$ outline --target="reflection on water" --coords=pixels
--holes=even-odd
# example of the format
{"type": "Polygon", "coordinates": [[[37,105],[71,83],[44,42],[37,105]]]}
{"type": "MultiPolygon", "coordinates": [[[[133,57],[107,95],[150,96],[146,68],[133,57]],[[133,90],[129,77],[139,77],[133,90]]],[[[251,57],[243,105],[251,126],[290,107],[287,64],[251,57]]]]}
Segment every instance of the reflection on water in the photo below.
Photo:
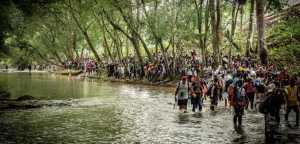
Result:
{"type": "Polygon", "coordinates": [[[189,123],[189,115],[188,115],[184,113],[180,113],[179,112],[178,117],[177,123],[181,124],[185,124],[189,123]]]}
{"type": "Polygon", "coordinates": [[[165,88],[122,84],[116,83],[100,82],[88,80],[82,80],[45,74],[34,74],[30,75],[22,74],[0,74],[0,83],[1,87],[8,89],[14,97],[21,95],[28,94],[45,100],[56,99],[64,100],[73,99],[79,100],[70,107],[47,107],[39,109],[12,111],[0,111],[0,142],[11,143],[100,143],[223,143],[262,143],[264,138],[263,127],[263,119],[260,115],[253,113],[248,113],[245,117],[245,125],[242,132],[234,130],[232,124],[232,112],[221,108],[217,112],[211,113],[207,102],[202,113],[180,113],[173,108],[173,90],[165,88]]]}

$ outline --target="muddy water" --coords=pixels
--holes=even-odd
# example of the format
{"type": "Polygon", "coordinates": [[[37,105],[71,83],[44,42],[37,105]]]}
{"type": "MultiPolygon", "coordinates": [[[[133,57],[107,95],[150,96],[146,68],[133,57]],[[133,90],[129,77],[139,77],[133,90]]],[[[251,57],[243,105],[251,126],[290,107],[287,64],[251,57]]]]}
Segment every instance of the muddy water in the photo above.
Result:
{"type": "Polygon", "coordinates": [[[202,144],[217,143],[221,144],[228,143],[251,143],[255,144],[264,142],[264,130],[263,117],[259,114],[252,112],[248,112],[244,117],[244,124],[243,131],[236,132],[233,128],[232,121],[232,111],[224,109],[223,104],[218,108],[217,112],[210,112],[207,101],[202,113],[187,113],[180,113],[173,108],[173,91],[169,88],[133,85],[85,80],[63,77],[47,74],[0,74],[0,86],[12,93],[12,97],[16,97],[20,95],[28,94],[43,100],[66,100],[73,99],[78,101],[70,107],[46,107],[37,109],[0,111],[0,143],[76,143],[204,143],[202,144]]]}

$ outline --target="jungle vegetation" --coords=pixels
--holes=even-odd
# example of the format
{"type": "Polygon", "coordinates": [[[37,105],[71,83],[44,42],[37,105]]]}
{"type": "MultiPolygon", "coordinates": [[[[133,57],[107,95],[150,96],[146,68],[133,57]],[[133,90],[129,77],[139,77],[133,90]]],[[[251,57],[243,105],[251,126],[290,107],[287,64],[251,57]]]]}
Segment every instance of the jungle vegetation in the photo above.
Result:
{"type": "Polygon", "coordinates": [[[282,65],[299,63],[300,53],[300,35],[299,4],[289,5],[287,0],[6,0],[0,2],[0,61],[11,64],[30,63],[47,63],[61,66],[66,60],[90,57],[101,63],[119,61],[124,58],[132,56],[141,63],[153,60],[153,53],[161,52],[163,56],[180,57],[194,49],[200,54],[204,63],[209,55],[214,55],[214,65],[218,65],[222,56],[230,56],[238,55],[255,57],[264,65],[274,61],[282,65]]]}

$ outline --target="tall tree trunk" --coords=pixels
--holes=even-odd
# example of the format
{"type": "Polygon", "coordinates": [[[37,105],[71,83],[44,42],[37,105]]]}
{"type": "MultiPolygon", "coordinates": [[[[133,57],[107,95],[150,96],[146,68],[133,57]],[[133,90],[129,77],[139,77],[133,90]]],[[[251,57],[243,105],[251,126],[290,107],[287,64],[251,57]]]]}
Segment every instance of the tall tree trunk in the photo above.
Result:
{"type": "Polygon", "coordinates": [[[58,51],[52,50],[50,50],[50,51],[58,61],[62,64],[65,62],[61,59],[61,58],[57,52],[58,51]]]}
{"type": "Polygon", "coordinates": [[[222,56],[220,51],[221,43],[222,45],[221,33],[222,35],[221,30],[221,7],[222,1],[218,0],[216,2],[216,5],[217,16],[216,27],[216,33],[217,41],[216,39],[217,45],[217,55],[218,57],[217,66],[220,64],[221,60],[221,56],[222,56]]]}
{"type": "Polygon", "coordinates": [[[155,53],[158,53],[158,44],[159,43],[155,42],[155,53]]]}
{"type": "Polygon", "coordinates": [[[240,32],[244,31],[243,30],[243,23],[244,9],[244,5],[241,5],[240,8],[240,32]]]}
{"type": "Polygon", "coordinates": [[[120,27],[120,25],[116,24],[111,18],[105,10],[103,8],[103,13],[106,18],[113,28],[119,31],[123,34],[129,39],[133,46],[135,50],[137,56],[140,63],[141,64],[143,64],[143,60],[140,50],[139,46],[139,42],[137,38],[136,40],[136,37],[130,35],[134,34],[134,31],[133,33],[131,28],[129,31],[131,31],[128,33],[130,33],[129,35],[126,31],[125,33],[125,30],[120,27]]]}
{"type": "Polygon", "coordinates": [[[75,15],[73,8],[71,6],[71,1],[69,0],[69,4],[68,7],[69,5],[71,15],[77,26],[80,30],[84,36],[85,39],[89,47],[94,55],[96,59],[99,63],[103,63],[102,62],[96,50],[93,45],[91,40],[88,34],[86,29],[82,27],[82,26],[79,21],[75,15]]]}
{"type": "Polygon", "coordinates": [[[209,28],[209,0],[206,0],[206,4],[205,15],[205,19],[204,23],[205,27],[204,38],[203,42],[204,48],[204,52],[203,59],[204,59],[203,61],[206,67],[207,65],[207,43],[209,28]]]}
{"type": "MultiPolygon", "coordinates": [[[[232,9],[231,18],[232,16],[231,25],[230,37],[228,34],[228,39],[230,39],[232,45],[234,45],[235,45],[234,40],[235,31],[236,27],[237,19],[238,14],[240,5],[238,3],[234,2],[233,1],[232,9]]],[[[230,45],[228,54],[229,58],[229,63],[231,63],[232,57],[231,59],[232,55],[232,46],[231,47],[230,45]]]]}
{"type": "Polygon", "coordinates": [[[129,48],[128,39],[125,40],[126,46],[125,44],[126,50],[126,58],[130,57],[129,56],[129,48]]]}
{"type": "MultiPolygon", "coordinates": [[[[87,31],[86,31],[82,29],[81,30],[81,31],[83,34],[86,41],[88,45],[95,57],[98,62],[102,63],[100,58],[95,48],[94,47],[88,34],[87,31]]],[[[80,24],[76,22],[79,27],[80,24]]]]}
{"type": "Polygon", "coordinates": [[[139,60],[140,64],[143,64],[144,63],[143,60],[140,49],[139,44],[139,42],[137,38],[133,36],[134,38],[131,39],[131,41],[133,45],[133,46],[135,49],[135,51],[139,60]]]}
{"type": "Polygon", "coordinates": [[[261,62],[263,65],[267,65],[268,63],[268,54],[266,46],[265,48],[264,35],[264,10],[265,0],[256,0],[256,11],[257,23],[258,39],[259,54],[261,62]]]}
{"type": "MultiPolygon", "coordinates": [[[[129,21],[125,21],[127,25],[131,32],[131,35],[137,48],[140,53],[141,56],[140,47],[140,43],[138,34],[139,30],[139,23],[138,25],[139,20],[139,16],[140,16],[139,12],[138,8],[139,10],[139,5],[138,0],[135,0],[136,4],[137,5],[136,9],[133,8],[133,4],[135,2],[133,2],[134,0],[130,0],[129,11],[129,15],[131,15],[127,17],[129,21]],[[133,14],[135,13],[136,15],[133,14]],[[134,20],[135,17],[135,22],[134,20]]],[[[125,18],[126,20],[125,15],[126,15],[123,11],[123,10],[120,9],[120,11],[124,19],[125,18]]],[[[118,3],[118,8],[122,8],[119,5],[118,3]]]]}
{"type": "MultiPolygon", "coordinates": [[[[244,10],[244,5],[246,4],[241,4],[240,7],[240,32],[243,32],[243,24],[244,10]]],[[[244,45],[242,43],[242,41],[244,40],[240,39],[238,41],[240,45],[241,49],[244,45]]],[[[246,52],[246,47],[245,50],[246,52]]]]}
{"type": "MultiPolygon", "coordinates": [[[[104,30],[103,31],[103,45],[108,55],[112,62],[116,61],[115,60],[114,57],[112,57],[111,51],[107,41],[106,34],[104,30]]],[[[105,27],[104,25],[103,27],[105,27]]]]}
{"type": "Polygon", "coordinates": [[[70,54],[70,46],[68,45],[65,47],[67,48],[62,51],[67,60],[72,60],[72,58],[70,54]]]}
{"type": "Polygon", "coordinates": [[[131,35],[135,42],[134,42],[138,47],[136,48],[139,48],[139,43],[141,41],[143,47],[147,55],[151,62],[152,60],[152,56],[143,38],[139,32],[139,16],[140,18],[139,10],[138,10],[140,6],[140,2],[138,0],[137,3],[137,11],[136,20],[134,20],[133,9],[132,3],[131,5],[130,3],[129,11],[129,15],[126,15],[126,14],[122,8],[120,7],[120,3],[116,1],[114,4],[114,5],[118,10],[122,16],[123,19],[127,26],[130,30],[131,35]]]}
{"type": "Polygon", "coordinates": [[[38,50],[37,54],[40,58],[42,60],[47,63],[48,63],[61,67],[63,67],[63,63],[59,62],[60,61],[56,61],[54,58],[54,61],[50,60],[49,59],[51,58],[44,56],[46,55],[42,55],[38,50]]]}
{"type": "Polygon", "coordinates": [[[219,24],[220,20],[219,19],[220,17],[219,12],[219,1],[215,2],[215,0],[210,0],[210,11],[212,30],[212,39],[213,55],[214,56],[213,59],[214,61],[213,66],[214,70],[219,64],[219,24]]]}
{"type": "Polygon", "coordinates": [[[88,45],[95,57],[97,61],[98,62],[102,63],[101,59],[98,54],[92,43],[90,38],[87,32],[88,31],[83,31],[83,34],[88,45]]]}
{"type": "MultiPolygon", "coordinates": [[[[169,61],[167,56],[167,52],[170,45],[166,48],[164,47],[162,37],[158,35],[157,35],[156,31],[156,27],[155,25],[156,21],[153,23],[152,24],[149,20],[149,16],[146,10],[146,8],[144,0],[141,0],[142,2],[143,7],[142,7],[147,20],[147,22],[150,28],[152,34],[155,39],[156,45],[159,45],[160,46],[164,61],[165,61],[165,68],[168,75],[169,76],[171,76],[171,70],[169,68],[169,61]]],[[[171,45],[172,38],[171,36],[170,41],[169,45],[170,43],[171,45]]]]}
{"type": "Polygon", "coordinates": [[[203,8],[203,4],[204,0],[200,0],[199,5],[197,1],[198,0],[194,0],[195,8],[196,6],[197,16],[197,25],[199,36],[199,47],[201,51],[202,56],[202,60],[204,63],[204,54],[205,56],[204,49],[205,45],[204,44],[204,38],[202,34],[202,25],[203,21],[202,23],[203,16],[202,12],[203,8]]]}
{"type": "MultiPolygon", "coordinates": [[[[172,55],[174,59],[176,56],[176,50],[175,39],[175,35],[173,35],[172,38],[172,55]]],[[[174,65],[174,67],[175,67],[175,66],[174,65]]]]}
{"type": "Polygon", "coordinates": [[[210,14],[211,18],[212,32],[212,46],[214,58],[213,60],[214,60],[213,64],[213,68],[217,67],[215,66],[216,64],[217,59],[215,58],[217,58],[216,55],[216,51],[217,47],[216,40],[217,39],[215,33],[216,33],[216,29],[215,24],[216,26],[215,22],[216,24],[216,15],[215,0],[210,0],[210,14]]]}
{"type": "Polygon", "coordinates": [[[67,45],[68,53],[69,56],[71,60],[74,60],[74,51],[75,53],[73,46],[73,42],[74,44],[73,39],[73,32],[71,32],[70,35],[69,40],[70,38],[69,45],[67,45]]]}
{"type": "Polygon", "coordinates": [[[75,32],[73,30],[72,35],[72,48],[76,55],[76,59],[80,58],[79,57],[79,54],[76,48],[76,43],[77,43],[76,39],[77,41],[77,36],[75,32]]]}
{"type": "Polygon", "coordinates": [[[250,13],[249,20],[248,34],[247,36],[246,51],[245,55],[248,57],[250,56],[250,51],[252,50],[253,36],[253,22],[254,10],[255,0],[250,0],[250,8],[249,15],[250,13]]]}
{"type": "Polygon", "coordinates": [[[120,62],[122,61],[121,48],[121,42],[119,38],[118,39],[118,34],[115,30],[114,32],[114,36],[115,34],[117,38],[115,38],[115,43],[116,51],[118,58],[120,62]]]}
{"type": "Polygon", "coordinates": [[[136,0],[137,7],[136,10],[136,25],[134,29],[133,27],[133,31],[137,37],[140,41],[143,47],[145,52],[149,59],[150,60],[152,61],[152,56],[145,41],[141,35],[139,31],[140,31],[140,16],[141,18],[140,11],[141,4],[140,0],[136,0]]]}

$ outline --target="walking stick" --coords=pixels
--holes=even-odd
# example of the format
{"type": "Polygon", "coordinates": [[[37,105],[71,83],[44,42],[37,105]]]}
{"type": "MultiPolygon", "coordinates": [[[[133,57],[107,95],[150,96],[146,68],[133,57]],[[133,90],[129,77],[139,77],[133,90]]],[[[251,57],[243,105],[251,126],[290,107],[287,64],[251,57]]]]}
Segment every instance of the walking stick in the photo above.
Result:
{"type": "Polygon", "coordinates": [[[175,94],[175,99],[173,107],[174,110],[176,107],[177,102],[178,104],[178,98],[177,100],[176,96],[175,94]]]}

